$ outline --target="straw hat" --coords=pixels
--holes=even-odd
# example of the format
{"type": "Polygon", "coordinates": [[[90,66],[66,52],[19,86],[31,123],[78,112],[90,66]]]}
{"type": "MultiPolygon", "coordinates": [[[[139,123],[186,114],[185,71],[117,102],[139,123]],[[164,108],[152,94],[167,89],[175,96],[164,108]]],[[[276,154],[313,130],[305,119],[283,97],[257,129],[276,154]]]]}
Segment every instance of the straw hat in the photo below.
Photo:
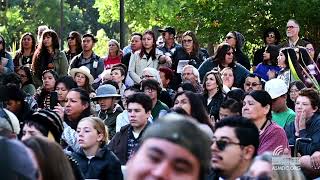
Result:
{"type": "Polygon", "coordinates": [[[81,73],[85,75],[89,80],[89,84],[92,84],[94,80],[93,76],[90,74],[90,70],[85,66],[81,66],[80,68],[74,68],[70,70],[70,75],[74,78],[76,74],[77,73],[81,73]]]}

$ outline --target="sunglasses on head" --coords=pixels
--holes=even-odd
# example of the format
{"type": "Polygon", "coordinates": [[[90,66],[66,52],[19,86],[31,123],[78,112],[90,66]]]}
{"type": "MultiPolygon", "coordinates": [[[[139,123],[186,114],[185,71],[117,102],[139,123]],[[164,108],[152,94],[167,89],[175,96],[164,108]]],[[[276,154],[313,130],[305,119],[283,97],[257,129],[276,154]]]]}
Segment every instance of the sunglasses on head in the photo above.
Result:
{"type": "Polygon", "coordinates": [[[240,143],[230,142],[225,140],[221,140],[213,139],[212,142],[213,145],[215,143],[217,147],[220,151],[224,151],[227,146],[232,144],[234,145],[238,145],[242,146],[241,145],[240,143]]]}

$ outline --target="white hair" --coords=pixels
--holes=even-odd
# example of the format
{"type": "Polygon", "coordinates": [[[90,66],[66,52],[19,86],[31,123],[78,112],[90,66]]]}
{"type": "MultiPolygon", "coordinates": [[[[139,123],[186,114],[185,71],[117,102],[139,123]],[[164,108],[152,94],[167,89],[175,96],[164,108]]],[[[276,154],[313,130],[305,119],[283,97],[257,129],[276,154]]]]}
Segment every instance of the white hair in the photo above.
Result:
{"type": "Polygon", "coordinates": [[[185,70],[185,69],[190,68],[192,68],[192,72],[197,78],[198,83],[200,83],[200,77],[198,69],[197,70],[194,66],[190,65],[187,65],[183,67],[183,71],[182,72],[186,71],[185,70]]]}
{"type": "Polygon", "coordinates": [[[142,74],[144,74],[146,72],[150,73],[153,77],[154,75],[154,79],[159,83],[161,88],[163,87],[163,86],[160,76],[159,71],[154,68],[148,67],[147,67],[143,69],[142,74]]]}

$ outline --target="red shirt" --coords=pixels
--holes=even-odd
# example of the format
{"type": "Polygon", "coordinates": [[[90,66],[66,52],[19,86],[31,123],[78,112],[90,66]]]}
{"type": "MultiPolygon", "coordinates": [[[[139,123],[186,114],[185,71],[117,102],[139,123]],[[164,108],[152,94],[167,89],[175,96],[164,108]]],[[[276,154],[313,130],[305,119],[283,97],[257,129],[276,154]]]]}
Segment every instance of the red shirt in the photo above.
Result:
{"type": "Polygon", "coordinates": [[[118,55],[120,56],[110,57],[112,56],[107,56],[104,60],[104,65],[105,69],[109,69],[113,67],[111,66],[115,64],[121,63],[121,59],[122,55],[118,55]]]}

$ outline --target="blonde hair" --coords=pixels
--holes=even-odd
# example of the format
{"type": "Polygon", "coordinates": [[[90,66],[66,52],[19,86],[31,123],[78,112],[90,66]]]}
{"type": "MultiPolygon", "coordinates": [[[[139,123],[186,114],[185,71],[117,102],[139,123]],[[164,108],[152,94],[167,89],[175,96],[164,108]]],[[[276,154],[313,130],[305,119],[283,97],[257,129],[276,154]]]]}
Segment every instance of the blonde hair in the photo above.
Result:
{"type": "Polygon", "coordinates": [[[84,121],[88,121],[92,123],[93,127],[93,128],[97,130],[98,134],[102,134],[104,138],[103,139],[100,143],[101,143],[101,147],[105,145],[108,141],[109,136],[108,135],[108,127],[104,124],[103,120],[97,117],[86,117],[82,119],[79,122],[79,123],[84,121]]]}

